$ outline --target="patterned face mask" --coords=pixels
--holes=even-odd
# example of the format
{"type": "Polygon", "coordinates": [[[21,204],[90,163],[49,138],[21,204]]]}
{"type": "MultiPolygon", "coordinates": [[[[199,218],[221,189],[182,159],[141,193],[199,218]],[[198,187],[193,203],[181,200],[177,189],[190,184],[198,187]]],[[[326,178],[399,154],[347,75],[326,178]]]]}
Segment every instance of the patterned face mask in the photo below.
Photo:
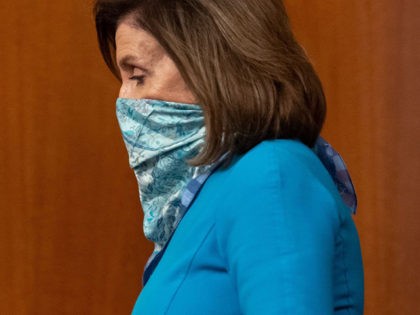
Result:
{"type": "Polygon", "coordinates": [[[155,243],[155,251],[159,251],[169,238],[181,217],[179,212],[182,194],[187,183],[194,177],[207,170],[210,166],[191,167],[186,161],[197,155],[204,143],[205,131],[203,111],[199,105],[173,102],[150,99],[136,99],[118,98],[116,104],[116,111],[117,117],[128,153],[130,166],[134,171],[138,182],[140,198],[144,214],[143,228],[145,237],[155,243]]]}

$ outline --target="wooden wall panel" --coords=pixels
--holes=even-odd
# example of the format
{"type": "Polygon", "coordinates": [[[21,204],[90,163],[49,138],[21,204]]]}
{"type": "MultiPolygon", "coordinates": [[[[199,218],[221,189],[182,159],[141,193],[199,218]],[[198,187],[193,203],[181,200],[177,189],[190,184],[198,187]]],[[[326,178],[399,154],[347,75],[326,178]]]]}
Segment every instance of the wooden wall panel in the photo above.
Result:
{"type": "Polygon", "coordinates": [[[115,115],[115,99],[118,93],[118,83],[108,72],[98,52],[91,13],[90,1],[22,1],[2,1],[0,8],[0,40],[1,98],[0,127],[0,314],[129,314],[141,287],[141,275],[144,264],[152,249],[151,243],[145,241],[142,231],[142,216],[135,178],[128,164],[128,158],[115,115]]]}
{"type": "MultiPolygon", "coordinates": [[[[0,98],[3,104],[0,114],[0,295],[0,314],[129,314],[140,290],[143,267],[152,249],[142,234],[142,215],[134,176],[128,165],[127,156],[115,116],[115,101],[118,91],[118,83],[107,71],[98,52],[91,13],[91,1],[36,1],[4,1],[0,6],[0,70],[0,98]]],[[[420,202],[417,184],[420,178],[418,136],[420,47],[417,32],[420,27],[419,1],[414,0],[348,1],[326,0],[321,1],[287,0],[287,5],[295,32],[311,58],[323,82],[328,102],[328,115],[323,134],[345,158],[358,192],[359,206],[355,219],[361,238],[365,269],[366,291],[366,314],[420,314],[417,302],[420,290],[419,274],[420,202]]]]}
{"type": "Polygon", "coordinates": [[[342,154],[350,170],[359,197],[359,208],[355,219],[361,239],[365,270],[365,310],[367,315],[386,314],[420,314],[420,278],[419,274],[420,260],[420,199],[419,195],[420,165],[420,127],[417,121],[420,116],[420,87],[418,78],[420,74],[420,38],[417,33],[420,28],[420,1],[377,1],[338,1],[334,0],[318,1],[289,0],[287,4],[294,29],[298,38],[309,54],[324,84],[328,105],[327,119],[323,134],[342,154]]]}

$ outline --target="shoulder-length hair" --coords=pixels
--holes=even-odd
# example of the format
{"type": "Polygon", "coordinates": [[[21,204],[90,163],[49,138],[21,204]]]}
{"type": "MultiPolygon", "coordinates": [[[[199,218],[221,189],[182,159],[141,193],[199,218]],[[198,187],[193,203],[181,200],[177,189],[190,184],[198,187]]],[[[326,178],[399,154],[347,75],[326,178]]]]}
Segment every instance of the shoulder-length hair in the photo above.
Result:
{"type": "Polygon", "coordinates": [[[255,1],[251,0],[95,0],[94,11],[97,34],[100,50],[107,65],[116,77],[121,80],[115,58],[116,47],[115,34],[120,20],[129,14],[133,14],[138,27],[150,33],[164,49],[177,67],[181,75],[203,109],[206,129],[206,140],[202,152],[189,162],[195,166],[213,163],[227,152],[227,165],[234,154],[243,154],[263,140],[281,138],[300,140],[309,147],[313,146],[322,128],[326,113],[326,102],[321,83],[303,48],[298,44],[292,32],[284,5],[281,0],[255,1]]]}

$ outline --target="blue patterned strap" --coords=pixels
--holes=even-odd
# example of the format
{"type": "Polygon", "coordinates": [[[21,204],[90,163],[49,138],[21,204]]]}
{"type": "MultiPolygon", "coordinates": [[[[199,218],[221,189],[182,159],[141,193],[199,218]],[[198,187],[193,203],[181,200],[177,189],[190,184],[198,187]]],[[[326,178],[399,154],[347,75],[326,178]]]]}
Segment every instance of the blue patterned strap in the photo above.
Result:
{"type": "Polygon", "coordinates": [[[357,197],[355,191],[351,178],[344,161],[338,152],[334,150],[332,146],[321,137],[318,138],[313,148],[314,151],[330,174],[333,179],[336,186],[344,202],[350,209],[353,214],[356,214],[357,202],[357,197]]]}
{"type": "Polygon", "coordinates": [[[189,207],[197,195],[204,183],[208,178],[222,163],[225,159],[228,153],[224,153],[215,163],[214,162],[208,170],[196,177],[191,180],[187,185],[185,189],[181,198],[181,212],[183,216],[189,207]]]}

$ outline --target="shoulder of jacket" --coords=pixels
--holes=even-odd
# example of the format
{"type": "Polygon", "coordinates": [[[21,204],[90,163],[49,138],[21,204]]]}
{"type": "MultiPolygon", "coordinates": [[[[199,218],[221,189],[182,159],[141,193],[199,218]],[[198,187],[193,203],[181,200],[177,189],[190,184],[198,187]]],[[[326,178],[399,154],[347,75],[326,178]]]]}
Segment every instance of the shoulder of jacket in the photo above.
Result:
{"type": "Polygon", "coordinates": [[[297,140],[285,139],[274,139],[270,140],[264,140],[244,154],[236,157],[229,169],[230,176],[244,178],[250,180],[258,181],[258,179],[265,181],[269,175],[273,176],[283,174],[288,174],[293,173],[297,175],[303,172],[307,174],[309,169],[318,167],[322,168],[322,164],[316,155],[311,149],[301,142],[297,140]]]}
{"type": "Polygon", "coordinates": [[[241,156],[237,156],[231,166],[226,169],[225,174],[220,174],[213,187],[219,197],[220,205],[215,212],[219,233],[228,233],[230,226],[238,216],[248,217],[251,221],[255,219],[256,215],[264,217],[272,217],[274,212],[281,216],[287,215],[290,221],[299,220],[304,217],[313,218],[312,222],[331,224],[335,232],[338,231],[340,220],[338,208],[339,195],[335,191],[334,184],[328,172],[314,151],[300,141],[294,140],[275,139],[263,141],[241,156]]]}

